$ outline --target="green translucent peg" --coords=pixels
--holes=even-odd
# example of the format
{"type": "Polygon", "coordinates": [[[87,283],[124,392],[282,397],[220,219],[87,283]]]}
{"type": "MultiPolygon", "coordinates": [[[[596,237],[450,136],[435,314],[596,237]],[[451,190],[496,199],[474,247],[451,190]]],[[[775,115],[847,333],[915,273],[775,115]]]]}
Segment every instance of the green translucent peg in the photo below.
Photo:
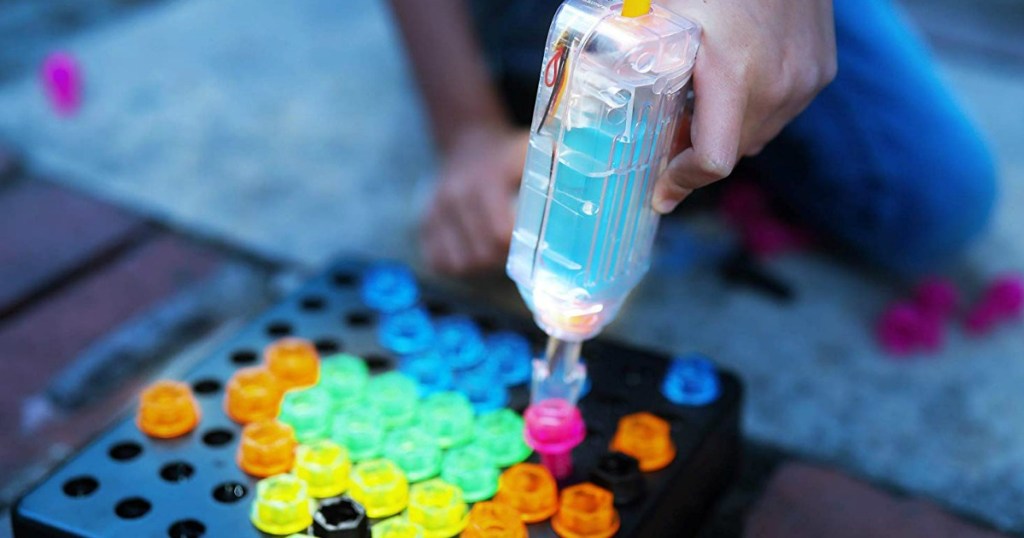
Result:
{"type": "Polygon", "coordinates": [[[466,502],[476,502],[489,499],[494,495],[498,487],[499,469],[493,462],[489,453],[481,447],[474,445],[468,445],[450,450],[446,455],[442,465],[441,478],[446,481],[461,488],[466,502]]]}
{"type": "Polygon", "coordinates": [[[465,444],[472,439],[474,431],[474,411],[471,403],[462,393],[454,392],[441,392],[430,395],[421,401],[418,416],[420,424],[437,439],[438,444],[444,449],[465,444]]]}
{"type": "Polygon", "coordinates": [[[405,473],[410,482],[416,482],[436,476],[440,470],[442,456],[441,449],[433,435],[417,425],[400,428],[389,432],[385,439],[384,457],[394,461],[405,473]]]}
{"type": "Polygon", "coordinates": [[[331,432],[331,439],[348,449],[349,455],[352,460],[357,462],[378,457],[382,452],[385,435],[382,416],[376,409],[369,407],[347,409],[339,412],[335,415],[331,432]]]}
{"type": "Polygon", "coordinates": [[[483,414],[476,421],[476,438],[474,443],[487,451],[496,465],[503,468],[525,461],[532,452],[531,448],[525,443],[523,434],[524,426],[524,421],[519,415],[510,409],[505,408],[483,414]]]}
{"type": "Polygon", "coordinates": [[[365,398],[357,398],[359,399],[347,400],[340,402],[335,401],[333,408],[334,413],[341,413],[353,410],[363,410],[370,407],[365,398]]]}
{"type": "Polygon", "coordinates": [[[332,409],[330,396],[319,385],[305,389],[293,390],[286,392],[282,401],[278,418],[282,422],[289,425],[294,429],[297,441],[301,443],[308,443],[327,438],[329,434],[330,420],[332,409]]]}
{"type": "Polygon", "coordinates": [[[369,371],[364,361],[360,358],[353,355],[341,353],[324,358],[321,363],[320,385],[330,394],[336,409],[348,408],[362,400],[369,378],[369,371]]]}
{"type": "Polygon", "coordinates": [[[418,387],[415,381],[406,375],[396,372],[389,372],[371,378],[367,385],[366,392],[366,401],[380,413],[385,429],[392,429],[409,424],[414,421],[418,404],[418,387]]]}

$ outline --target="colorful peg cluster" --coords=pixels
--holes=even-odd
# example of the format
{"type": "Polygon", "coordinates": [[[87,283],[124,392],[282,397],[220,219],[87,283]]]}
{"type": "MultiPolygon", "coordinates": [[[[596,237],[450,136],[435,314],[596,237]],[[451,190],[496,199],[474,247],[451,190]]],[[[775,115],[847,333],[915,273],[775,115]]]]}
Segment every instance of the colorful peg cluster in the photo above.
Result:
{"type": "MultiPolygon", "coordinates": [[[[375,537],[526,536],[526,524],[549,520],[560,537],[612,537],[619,524],[612,491],[587,482],[559,491],[553,475],[545,466],[524,462],[532,452],[524,441],[524,420],[509,408],[476,414],[467,397],[447,390],[420,398],[416,383],[401,373],[391,372],[371,377],[362,359],[343,353],[319,360],[314,347],[293,337],[276,341],[264,351],[264,366],[238,370],[228,384],[223,402],[227,414],[245,425],[237,451],[237,463],[246,473],[259,478],[250,518],[259,531],[282,536],[308,532],[327,537],[375,537]],[[348,391],[337,399],[341,386],[348,391]]],[[[146,434],[160,438],[182,436],[197,427],[200,415],[190,388],[181,382],[161,381],[144,390],[136,423],[146,434]]],[[[609,449],[634,457],[640,471],[654,471],[666,467],[676,455],[667,422],[647,412],[623,417],[609,449]]]]}
{"type": "Polygon", "coordinates": [[[219,347],[180,380],[158,381],[141,391],[136,413],[115,423],[17,501],[10,516],[15,535],[305,537],[357,538],[406,537],[641,537],[706,517],[706,503],[689,503],[695,492],[708,502],[731,481],[739,446],[740,383],[699,354],[672,357],[598,339],[584,349],[594,385],[584,384],[573,409],[541,408],[531,426],[527,413],[538,341],[510,331],[530,326],[528,322],[425,287],[422,292],[404,267],[341,260],[219,347]]]}
{"type": "MultiPolygon", "coordinates": [[[[238,369],[225,385],[223,408],[228,417],[243,426],[235,457],[242,471],[258,479],[249,517],[255,527],[266,534],[358,538],[527,536],[526,525],[547,521],[560,537],[597,538],[613,536],[620,526],[615,504],[643,490],[642,474],[667,467],[677,455],[667,422],[650,412],[622,416],[609,446],[607,480],[598,469],[590,482],[559,489],[549,466],[525,462],[532,452],[529,444],[560,452],[545,444],[550,432],[527,428],[522,416],[504,406],[508,387],[528,381],[531,348],[521,336],[500,331],[485,338],[468,318],[446,317],[434,322],[417,303],[419,294],[411,273],[399,266],[384,265],[368,271],[361,288],[362,301],[383,316],[378,340],[399,356],[398,369],[372,376],[364,358],[340,352],[322,358],[313,342],[294,337],[279,338],[264,349],[262,365],[238,369]],[[634,477],[624,482],[621,476],[631,468],[634,477]]],[[[163,439],[186,435],[200,423],[200,409],[188,384],[161,380],[143,391],[136,423],[145,434],[163,439]]],[[[662,384],[664,397],[679,405],[705,405],[718,398],[718,376],[708,359],[697,355],[674,359],[662,384]]],[[[583,439],[581,419],[572,434],[583,439]]]]}
{"type": "MultiPolygon", "coordinates": [[[[504,509],[476,510],[475,524],[467,505],[495,497],[502,468],[514,467],[532,454],[523,437],[523,419],[511,409],[501,408],[478,413],[465,394],[452,391],[433,392],[422,398],[418,382],[397,371],[371,376],[363,359],[343,353],[321,359],[310,341],[286,337],[266,347],[263,366],[239,369],[227,384],[223,405],[228,416],[244,425],[236,456],[237,463],[247,474],[260,478],[250,516],[254,525],[266,534],[287,535],[313,529],[317,536],[363,536],[317,530],[338,525],[337,516],[343,512],[350,518],[372,520],[392,518],[374,527],[374,536],[454,537],[472,524],[484,529],[494,526],[484,520],[499,518],[504,509]],[[343,493],[352,503],[345,511],[334,505],[343,493]]],[[[188,384],[162,380],[144,390],[136,422],[148,436],[168,438],[184,435],[196,427],[201,417],[188,384]]]]}

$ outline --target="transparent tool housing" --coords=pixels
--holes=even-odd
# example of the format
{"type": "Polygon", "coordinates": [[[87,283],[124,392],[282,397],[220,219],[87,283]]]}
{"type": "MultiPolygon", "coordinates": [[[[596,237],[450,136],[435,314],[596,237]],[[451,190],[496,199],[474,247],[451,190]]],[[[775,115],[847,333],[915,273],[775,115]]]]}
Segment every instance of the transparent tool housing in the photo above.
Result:
{"type": "Polygon", "coordinates": [[[667,164],[698,47],[700,31],[696,24],[656,4],[646,16],[622,17],[620,3],[609,0],[566,0],[557,12],[549,32],[507,269],[540,325],[551,336],[572,342],[591,338],[613,319],[626,297],[647,270],[658,217],[650,205],[654,182],[667,164]]]}

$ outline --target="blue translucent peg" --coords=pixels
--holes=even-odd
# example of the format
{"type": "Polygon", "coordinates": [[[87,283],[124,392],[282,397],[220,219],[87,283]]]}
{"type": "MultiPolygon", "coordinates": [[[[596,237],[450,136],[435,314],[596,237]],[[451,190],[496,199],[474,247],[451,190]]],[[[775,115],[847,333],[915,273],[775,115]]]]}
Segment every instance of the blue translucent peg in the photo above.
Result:
{"type": "Polygon", "coordinates": [[[419,385],[419,397],[425,397],[435,393],[447,391],[451,389],[453,382],[452,372],[448,363],[442,359],[440,355],[430,348],[429,350],[405,356],[400,360],[398,367],[399,371],[416,380],[419,385]]]}
{"type": "Polygon", "coordinates": [[[665,397],[674,403],[681,405],[699,406],[707,404],[713,401],[719,396],[720,386],[718,375],[712,362],[701,354],[692,354],[686,356],[673,359],[669,367],[662,385],[662,391],[665,397]]]}
{"type": "Polygon", "coordinates": [[[422,351],[430,347],[434,340],[435,331],[429,316],[422,308],[413,308],[384,316],[379,327],[379,341],[382,346],[398,354],[408,354],[422,351]]]}
{"type": "Polygon", "coordinates": [[[480,330],[472,320],[463,316],[452,316],[440,319],[436,324],[435,350],[447,361],[453,370],[462,370],[471,368],[479,364],[484,359],[485,351],[484,343],[480,330]]]}
{"type": "Polygon", "coordinates": [[[367,269],[362,278],[361,295],[364,303],[368,306],[382,312],[394,312],[408,308],[416,304],[419,294],[418,287],[413,273],[404,265],[393,263],[378,263],[367,269]]]}
{"type": "Polygon", "coordinates": [[[481,368],[456,373],[455,386],[456,390],[463,393],[469,400],[477,414],[485,413],[504,407],[508,401],[508,391],[502,382],[486,369],[481,368]]]}
{"type": "Polygon", "coordinates": [[[525,384],[530,380],[532,370],[531,366],[532,354],[530,343],[522,336],[516,333],[508,331],[503,331],[490,335],[485,339],[486,355],[486,362],[496,363],[502,382],[507,386],[512,386],[525,384]]]}

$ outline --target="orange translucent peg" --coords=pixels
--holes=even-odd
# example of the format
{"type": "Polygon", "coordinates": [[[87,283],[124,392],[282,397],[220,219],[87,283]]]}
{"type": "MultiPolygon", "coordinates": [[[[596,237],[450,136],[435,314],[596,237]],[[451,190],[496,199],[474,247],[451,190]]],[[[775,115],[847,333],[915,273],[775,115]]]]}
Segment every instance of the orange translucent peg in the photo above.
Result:
{"type": "Polygon", "coordinates": [[[519,512],[522,521],[529,523],[544,521],[558,510],[558,496],[556,483],[550,472],[543,465],[528,463],[520,463],[509,468],[499,477],[499,487],[495,496],[494,501],[510,506],[519,512]]]}
{"type": "Polygon", "coordinates": [[[282,338],[265,347],[264,354],[266,364],[269,369],[278,379],[285,390],[310,386],[317,383],[319,376],[319,355],[313,343],[307,340],[299,338],[282,338]]]}
{"type": "Polygon", "coordinates": [[[528,538],[527,530],[518,511],[506,504],[490,501],[476,503],[470,512],[467,528],[461,533],[461,538],[528,538]]]}
{"type": "Polygon", "coordinates": [[[141,394],[136,423],[140,430],[151,437],[162,438],[174,438],[185,434],[193,430],[200,420],[199,408],[190,388],[187,384],[175,381],[163,380],[149,385],[141,394]]]}
{"type": "Polygon", "coordinates": [[[243,430],[236,460],[241,469],[251,475],[258,477],[264,477],[287,472],[292,468],[294,461],[294,453],[296,442],[293,429],[289,426],[275,420],[249,423],[243,430]]]}
{"type": "Polygon", "coordinates": [[[251,367],[238,370],[228,382],[225,395],[224,408],[229,417],[237,422],[245,424],[251,422],[273,419],[277,416],[283,394],[283,390],[277,378],[265,367],[251,367]]]}
{"type": "Polygon", "coordinates": [[[668,465],[674,458],[676,454],[676,448],[670,436],[670,426],[668,422],[650,413],[642,412],[621,417],[617,430],[611,442],[611,450],[621,452],[637,459],[641,470],[646,472],[661,469],[668,465]]]}
{"type": "Polygon", "coordinates": [[[558,512],[552,520],[552,528],[561,538],[609,538],[616,533],[620,525],[619,516],[613,505],[613,497],[612,493],[591,483],[582,483],[565,489],[562,493],[560,506],[558,512]]]}

